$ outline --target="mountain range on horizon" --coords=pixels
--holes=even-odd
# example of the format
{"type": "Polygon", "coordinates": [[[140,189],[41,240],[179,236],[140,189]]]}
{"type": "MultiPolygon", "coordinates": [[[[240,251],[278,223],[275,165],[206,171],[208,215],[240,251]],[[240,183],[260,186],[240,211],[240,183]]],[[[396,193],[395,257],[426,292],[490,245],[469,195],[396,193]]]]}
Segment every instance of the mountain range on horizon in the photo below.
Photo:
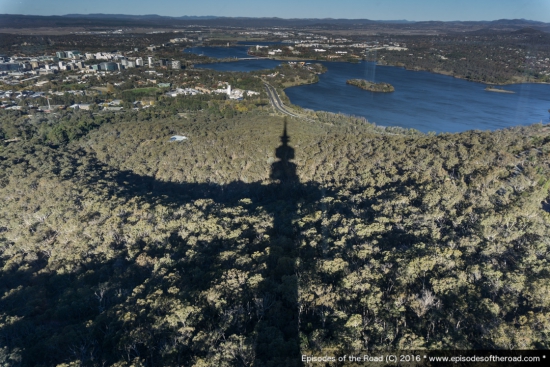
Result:
{"type": "Polygon", "coordinates": [[[154,19],[163,18],[186,19],[212,19],[221,18],[218,16],[209,15],[201,16],[186,16],[188,15],[180,16],[164,16],[156,14],[133,15],[129,14],[116,14],[94,13],[88,14],[69,14],[61,15],[62,17],[85,18],[114,18],[133,19],[137,18],[154,19]]]}
{"type": "Polygon", "coordinates": [[[181,15],[183,16],[172,16],[153,14],[134,15],[132,14],[116,14],[98,13],[80,14],[75,13],[71,14],[60,15],[61,17],[80,18],[127,19],[156,19],[163,18],[189,20],[231,19],[269,19],[285,21],[303,20],[305,21],[342,22],[347,22],[351,21],[358,22],[396,23],[418,23],[433,22],[456,23],[519,23],[542,24],[550,24],[545,22],[526,19],[522,18],[516,19],[498,19],[492,20],[470,21],[457,20],[447,21],[432,20],[414,21],[403,19],[380,20],[363,18],[293,18],[271,17],[230,17],[209,15],[199,16],[181,15]]]}
{"type": "Polygon", "coordinates": [[[162,18],[185,19],[218,19],[222,18],[227,19],[269,19],[292,20],[306,20],[329,21],[340,21],[344,20],[346,21],[350,20],[361,21],[388,22],[414,23],[417,21],[410,21],[405,19],[395,20],[373,20],[362,18],[319,18],[292,18],[270,17],[230,17],[209,15],[201,16],[191,16],[187,15],[179,16],[166,16],[155,14],[132,15],[128,14],[116,14],[94,13],[88,14],[71,14],[61,15],[65,17],[100,18],[128,18],[126,19],[136,18],[155,19],[162,18]]]}
{"type": "Polygon", "coordinates": [[[210,15],[200,16],[164,16],[156,14],[137,15],[92,13],[94,14],[72,14],[49,16],[9,14],[0,14],[0,28],[61,27],[147,27],[166,28],[195,25],[204,26],[239,27],[325,27],[329,28],[348,27],[365,27],[374,26],[393,27],[397,29],[404,27],[412,27],[416,29],[429,29],[453,27],[462,29],[473,27],[478,29],[485,28],[518,30],[529,26],[541,31],[550,32],[550,23],[523,19],[503,19],[488,21],[436,21],[382,20],[334,18],[291,18],[267,17],[222,17],[210,15]]]}

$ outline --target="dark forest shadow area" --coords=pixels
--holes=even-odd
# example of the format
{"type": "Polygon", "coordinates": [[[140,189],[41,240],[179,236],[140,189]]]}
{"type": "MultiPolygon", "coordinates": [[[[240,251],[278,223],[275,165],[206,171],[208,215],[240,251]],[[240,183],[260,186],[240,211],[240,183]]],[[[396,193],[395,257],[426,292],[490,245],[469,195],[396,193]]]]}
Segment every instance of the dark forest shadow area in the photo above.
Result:
{"type": "Polygon", "coordinates": [[[234,241],[214,236],[212,240],[198,240],[192,245],[177,232],[172,232],[165,247],[144,242],[129,244],[115,238],[110,246],[117,254],[115,258],[82,262],[74,272],[53,274],[46,269],[47,257],[40,257],[30,264],[27,271],[3,271],[0,282],[7,295],[0,300],[0,308],[10,316],[0,328],[0,342],[8,347],[3,358],[17,365],[53,365],[63,361],[78,360],[87,365],[109,365],[117,360],[140,361],[151,367],[168,363],[185,364],[190,355],[207,360],[220,348],[228,350],[227,361],[230,365],[263,366],[301,366],[299,331],[300,318],[298,300],[298,231],[294,225],[299,204],[304,213],[326,193],[316,183],[300,184],[285,120],[280,146],[276,148],[277,161],[271,165],[270,182],[243,183],[235,182],[225,185],[164,182],[128,171],[116,171],[95,160],[93,170],[100,173],[86,183],[99,190],[103,185],[115,181],[117,185],[108,185],[109,194],[129,200],[138,196],[143,201],[174,208],[204,200],[201,210],[204,216],[217,215],[227,208],[238,207],[244,216],[252,217],[260,211],[271,220],[268,227],[261,231],[252,227],[242,231],[234,241]],[[248,277],[254,279],[255,285],[240,284],[237,292],[227,292],[225,279],[236,271],[249,272],[248,277]],[[165,320],[173,307],[182,307],[192,327],[185,326],[186,322],[165,320]],[[136,297],[136,289],[148,294],[157,294],[156,305],[136,297]],[[239,259],[258,255],[253,265],[238,266],[239,259]],[[163,257],[167,259],[163,265],[152,265],[150,259],[163,257]],[[166,282],[166,273],[177,274],[178,280],[166,282]],[[231,348],[219,338],[233,340],[231,348]],[[163,325],[154,326],[151,317],[163,325]],[[171,299],[163,301],[163,294],[171,299]]]}

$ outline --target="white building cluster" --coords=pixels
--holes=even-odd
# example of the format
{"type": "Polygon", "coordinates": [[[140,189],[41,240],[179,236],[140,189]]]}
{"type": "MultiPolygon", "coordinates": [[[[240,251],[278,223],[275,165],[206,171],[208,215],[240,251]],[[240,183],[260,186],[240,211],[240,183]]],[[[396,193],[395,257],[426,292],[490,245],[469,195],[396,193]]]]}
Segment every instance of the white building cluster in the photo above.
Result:
{"type": "Polygon", "coordinates": [[[181,95],[193,95],[215,93],[222,94],[226,94],[230,100],[231,99],[238,100],[244,98],[245,95],[250,96],[261,94],[252,90],[232,89],[231,85],[225,83],[221,83],[227,85],[227,88],[222,88],[211,90],[203,87],[187,88],[177,88],[164,94],[168,96],[175,97],[181,95]]]}
{"type": "Polygon", "coordinates": [[[172,90],[164,94],[168,96],[175,97],[181,95],[196,95],[203,94],[202,92],[196,89],[190,88],[177,88],[174,90],[172,90]]]}
{"type": "MultiPolygon", "coordinates": [[[[11,85],[15,85],[30,78],[37,78],[41,75],[55,74],[61,71],[68,71],[70,70],[88,73],[111,72],[119,71],[130,68],[145,67],[153,68],[159,66],[164,68],[181,69],[182,65],[180,60],[173,60],[163,59],[155,60],[152,56],[148,56],[145,60],[143,57],[132,57],[116,52],[106,52],[86,53],[82,54],[76,50],[71,51],[57,51],[55,56],[46,56],[28,57],[8,56],[0,55],[0,80],[6,84],[11,85]],[[90,60],[97,60],[98,64],[89,64],[90,60]]],[[[128,52],[130,55],[133,51],[128,52]]]]}

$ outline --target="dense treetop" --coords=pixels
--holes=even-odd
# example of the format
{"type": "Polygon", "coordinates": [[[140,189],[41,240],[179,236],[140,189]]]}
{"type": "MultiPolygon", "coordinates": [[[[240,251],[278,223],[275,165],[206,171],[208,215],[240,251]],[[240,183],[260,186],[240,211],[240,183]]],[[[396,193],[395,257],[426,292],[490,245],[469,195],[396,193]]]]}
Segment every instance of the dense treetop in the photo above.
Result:
{"type": "Polygon", "coordinates": [[[217,106],[188,113],[187,119],[168,111],[94,115],[85,111],[31,119],[1,111],[0,126],[4,139],[19,137],[18,141],[0,144],[0,362],[7,366],[105,365],[128,366],[234,366],[300,365],[297,354],[336,354],[354,351],[406,349],[546,349],[550,348],[550,214],[543,209],[550,184],[550,132],[548,126],[536,125],[491,132],[474,131],[430,136],[381,129],[352,117],[317,112],[315,122],[288,120],[288,143],[281,139],[283,120],[260,110],[224,115],[217,106]],[[297,172],[294,180],[275,180],[274,171],[283,167],[297,172]],[[184,144],[167,142],[174,133],[190,137],[184,144]]]}

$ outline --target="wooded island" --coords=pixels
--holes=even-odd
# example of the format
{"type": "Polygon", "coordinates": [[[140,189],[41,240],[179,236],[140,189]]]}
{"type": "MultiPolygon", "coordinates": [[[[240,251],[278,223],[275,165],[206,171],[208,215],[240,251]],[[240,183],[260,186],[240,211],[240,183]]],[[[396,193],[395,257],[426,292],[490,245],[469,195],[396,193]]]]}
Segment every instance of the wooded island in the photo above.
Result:
{"type": "Polygon", "coordinates": [[[387,93],[394,92],[394,88],[391,84],[382,82],[378,83],[374,83],[366,80],[360,79],[351,79],[346,81],[346,84],[353,85],[365,90],[373,92],[378,92],[387,93]]]}

